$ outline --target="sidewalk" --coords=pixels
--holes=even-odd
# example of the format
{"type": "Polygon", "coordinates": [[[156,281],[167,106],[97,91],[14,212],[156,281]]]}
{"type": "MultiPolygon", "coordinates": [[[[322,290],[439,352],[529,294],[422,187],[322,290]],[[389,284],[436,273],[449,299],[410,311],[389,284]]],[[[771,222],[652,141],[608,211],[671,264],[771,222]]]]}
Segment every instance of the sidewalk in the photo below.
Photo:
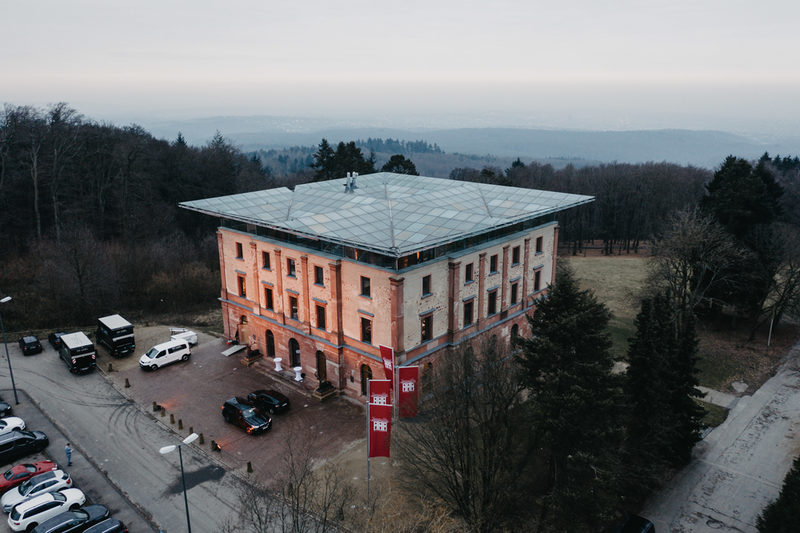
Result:
{"type": "Polygon", "coordinates": [[[706,395],[701,400],[729,409],[732,409],[740,398],[735,395],[718,391],[703,386],[699,386],[696,388],[706,395]]]}

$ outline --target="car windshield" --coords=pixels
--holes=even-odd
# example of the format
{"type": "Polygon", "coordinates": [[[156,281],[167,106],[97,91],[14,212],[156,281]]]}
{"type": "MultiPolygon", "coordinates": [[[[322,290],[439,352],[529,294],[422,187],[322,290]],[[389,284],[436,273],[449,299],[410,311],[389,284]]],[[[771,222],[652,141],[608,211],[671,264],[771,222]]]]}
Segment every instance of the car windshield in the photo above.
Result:
{"type": "Polygon", "coordinates": [[[244,408],[242,412],[244,417],[250,418],[256,416],[257,416],[256,410],[253,406],[249,408],[245,409],[244,408]]]}
{"type": "Polygon", "coordinates": [[[55,501],[64,502],[66,501],[66,497],[63,493],[59,492],[52,492],[54,493],[50,493],[55,501]]]}
{"type": "Polygon", "coordinates": [[[10,514],[10,518],[16,521],[18,521],[19,520],[21,515],[20,514],[15,505],[10,514]]]}
{"type": "Polygon", "coordinates": [[[3,475],[4,479],[8,480],[12,478],[14,476],[14,472],[11,470],[7,470],[3,475]]]}
{"type": "Polygon", "coordinates": [[[24,495],[28,493],[32,488],[34,481],[35,480],[32,478],[22,483],[19,488],[19,492],[24,495]]]}
{"type": "Polygon", "coordinates": [[[158,353],[158,351],[156,348],[152,348],[144,355],[148,358],[152,359],[156,357],[158,353]]]}

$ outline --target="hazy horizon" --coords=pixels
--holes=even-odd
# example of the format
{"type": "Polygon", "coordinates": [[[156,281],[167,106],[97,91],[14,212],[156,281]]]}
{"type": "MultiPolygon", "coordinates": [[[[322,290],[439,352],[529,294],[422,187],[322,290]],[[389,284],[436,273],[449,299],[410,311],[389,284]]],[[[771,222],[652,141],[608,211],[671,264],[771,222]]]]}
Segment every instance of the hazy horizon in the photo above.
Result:
{"type": "Polygon", "coordinates": [[[0,27],[9,46],[2,52],[4,77],[0,92],[2,103],[43,107],[62,100],[92,120],[139,124],[215,116],[258,116],[307,117],[364,126],[425,127],[512,127],[597,130],[674,129],[717,130],[754,135],[796,135],[800,114],[800,72],[786,65],[786,52],[800,49],[800,40],[793,26],[800,13],[800,4],[773,0],[754,5],[741,1],[618,1],[602,4],[580,0],[554,5],[542,2],[410,1],[390,6],[359,0],[330,3],[314,0],[294,5],[270,5],[255,1],[168,3],[145,0],[135,3],[109,3],[99,0],[6,2],[0,27]]]}

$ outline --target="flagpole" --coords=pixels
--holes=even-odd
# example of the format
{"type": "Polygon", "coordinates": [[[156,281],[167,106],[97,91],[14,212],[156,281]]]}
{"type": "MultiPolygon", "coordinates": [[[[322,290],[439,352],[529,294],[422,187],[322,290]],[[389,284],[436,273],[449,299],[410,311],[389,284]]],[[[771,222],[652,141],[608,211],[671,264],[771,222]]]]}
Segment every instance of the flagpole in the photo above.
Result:
{"type": "Polygon", "coordinates": [[[370,451],[370,438],[369,415],[370,393],[370,381],[371,380],[367,379],[367,393],[366,416],[366,422],[367,444],[367,504],[369,507],[370,489],[370,463],[369,459],[370,451]]]}

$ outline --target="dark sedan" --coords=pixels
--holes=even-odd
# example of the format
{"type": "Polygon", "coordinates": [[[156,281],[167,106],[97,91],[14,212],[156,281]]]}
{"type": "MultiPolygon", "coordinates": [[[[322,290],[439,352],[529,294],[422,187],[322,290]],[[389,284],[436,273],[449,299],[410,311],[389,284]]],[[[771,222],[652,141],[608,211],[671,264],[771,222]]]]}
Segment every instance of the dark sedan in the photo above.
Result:
{"type": "Polygon", "coordinates": [[[255,406],[251,405],[243,398],[234,397],[225,401],[222,407],[222,415],[226,422],[236,425],[246,430],[248,434],[254,434],[263,432],[269,430],[271,426],[271,420],[268,416],[263,416],[255,406]]]}
{"type": "Polygon", "coordinates": [[[19,345],[22,351],[23,355],[30,355],[37,354],[42,352],[42,347],[37,337],[31,335],[29,336],[25,336],[19,339],[19,345]]]}
{"type": "Polygon", "coordinates": [[[92,505],[86,505],[77,509],[64,512],[43,522],[32,530],[37,533],[72,533],[81,532],[92,525],[96,524],[109,517],[109,510],[103,505],[94,504],[92,505]]]}
{"type": "Polygon", "coordinates": [[[248,394],[247,399],[249,403],[266,412],[273,414],[283,412],[289,409],[290,403],[288,398],[279,392],[272,390],[257,390],[248,394]]]}
{"type": "Polygon", "coordinates": [[[48,339],[49,342],[54,349],[58,351],[62,345],[61,336],[67,334],[64,332],[54,332],[49,334],[48,339]]]}

